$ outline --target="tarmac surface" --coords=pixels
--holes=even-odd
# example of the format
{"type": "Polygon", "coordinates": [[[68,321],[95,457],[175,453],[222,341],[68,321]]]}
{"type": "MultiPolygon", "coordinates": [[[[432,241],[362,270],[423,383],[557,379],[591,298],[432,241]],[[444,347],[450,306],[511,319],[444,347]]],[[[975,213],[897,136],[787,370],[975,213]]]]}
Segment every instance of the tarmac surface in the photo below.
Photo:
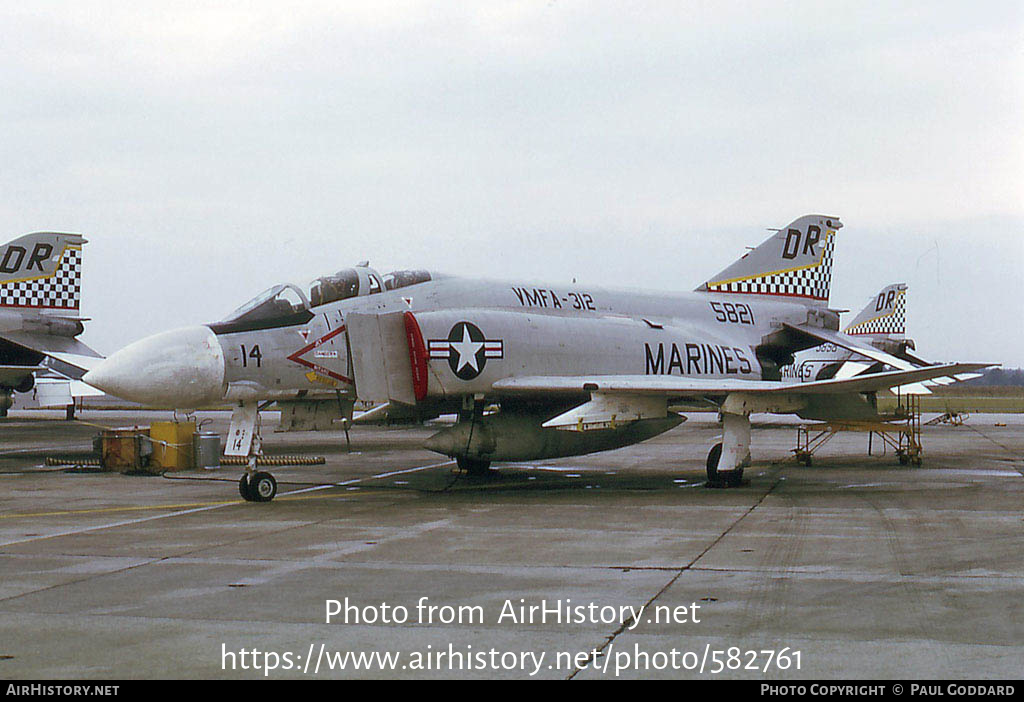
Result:
{"type": "MultiPolygon", "coordinates": [[[[492,477],[472,478],[454,473],[454,464],[419,447],[437,427],[355,427],[348,453],[343,432],[264,434],[267,454],[325,455],[325,466],[272,468],[281,490],[273,503],[244,503],[237,494],[237,467],[146,477],[42,467],[46,456],[88,456],[98,426],[145,425],[166,413],[88,412],[70,424],[57,413],[23,411],[0,422],[0,679],[275,678],[717,678],[1021,678],[1024,663],[1024,416],[974,414],[964,426],[925,427],[923,467],[900,466],[893,455],[868,457],[865,434],[839,435],[806,468],[790,459],[797,428],[784,421],[754,425],[753,464],[739,489],[705,488],[704,459],[719,430],[713,415],[697,414],[671,432],[637,446],[584,457],[504,466],[492,477]],[[395,654],[392,665],[373,660],[361,671],[347,654],[395,654]],[[518,607],[544,604],[559,612],[523,621],[518,607]],[[346,601],[354,608],[325,623],[328,600],[346,601]]],[[[210,413],[213,428],[226,432],[228,414],[210,413]]]]}

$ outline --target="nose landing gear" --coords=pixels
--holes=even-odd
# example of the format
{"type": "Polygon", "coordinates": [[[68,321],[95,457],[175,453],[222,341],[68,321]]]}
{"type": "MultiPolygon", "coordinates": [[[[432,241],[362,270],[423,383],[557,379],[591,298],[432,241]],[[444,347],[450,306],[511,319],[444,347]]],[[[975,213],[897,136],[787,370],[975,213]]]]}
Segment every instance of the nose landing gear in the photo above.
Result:
{"type": "Polygon", "coordinates": [[[238,484],[240,497],[249,502],[270,502],[277,494],[277,482],[273,475],[268,472],[257,470],[257,460],[261,452],[261,441],[258,404],[245,402],[234,408],[228,439],[226,455],[247,457],[246,471],[241,477],[238,484]]]}
{"type": "Polygon", "coordinates": [[[246,501],[255,502],[269,502],[277,495],[277,481],[271,473],[263,471],[258,471],[251,474],[247,471],[239,480],[239,493],[246,501]]]}

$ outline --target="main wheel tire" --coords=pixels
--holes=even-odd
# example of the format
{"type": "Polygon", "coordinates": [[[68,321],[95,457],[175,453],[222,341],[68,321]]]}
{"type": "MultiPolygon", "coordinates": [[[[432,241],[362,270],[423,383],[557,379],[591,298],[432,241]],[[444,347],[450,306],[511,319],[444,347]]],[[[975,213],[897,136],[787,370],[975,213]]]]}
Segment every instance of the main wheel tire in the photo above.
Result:
{"type": "Polygon", "coordinates": [[[456,462],[459,469],[470,475],[479,476],[488,475],[490,472],[491,461],[472,459],[464,457],[457,457],[456,462]]]}
{"type": "Polygon", "coordinates": [[[256,472],[250,482],[250,488],[254,501],[259,502],[270,502],[276,496],[277,490],[277,485],[276,480],[273,475],[267,472],[256,472]]]}
{"type": "Polygon", "coordinates": [[[255,501],[249,482],[249,475],[245,472],[239,480],[238,486],[240,496],[245,500],[249,502],[255,501]]]}
{"type": "Polygon", "coordinates": [[[722,455],[723,447],[723,443],[717,443],[711,448],[706,461],[706,470],[708,482],[714,485],[719,483],[720,479],[718,471],[718,466],[722,455]]]}
{"type": "Polygon", "coordinates": [[[718,443],[713,446],[708,455],[706,463],[707,478],[710,485],[717,486],[738,487],[742,484],[743,476],[743,468],[739,467],[731,471],[719,472],[718,467],[720,462],[723,449],[723,443],[718,443]]]}

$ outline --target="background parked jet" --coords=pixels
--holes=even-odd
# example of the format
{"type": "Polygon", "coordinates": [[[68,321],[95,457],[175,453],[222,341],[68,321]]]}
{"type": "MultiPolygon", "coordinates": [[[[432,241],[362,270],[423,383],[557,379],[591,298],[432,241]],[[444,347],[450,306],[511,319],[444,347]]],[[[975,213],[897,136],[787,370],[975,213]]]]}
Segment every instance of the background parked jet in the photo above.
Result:
{"type": "MultiPolygon", "coordinates": [[[[897,283],[883,288],[843,330],[844,334],[857,337],[876,348],[911,362],[914,360],[905,356],[905,352],[915,346],[913,341],[906,338],[906,304],[907,284],[897,283]]],[[[812,349],[796,354],[794,363],[783,368],[783,377],[804,382],[857,375],[876,362],[853,351],[831,343],[827,343],[812,349]]]]}
{"type": "Polygon", "coordinates": [[[0,417],[6,416],[14,392],[28,393],[33,390],[38,376],[47,377],[47,406],[56,401],[62,406],[73,403],[72,381],[79,379],[101,356],[76,338],[84,331],[84,320],[79,316],[81,285],[82,248],[86,241],[79,234],[39,232],[19,237],[0,248],[0,417]]]}
{"type": "MultiPolygon", "coordinates": [[[[895,283],[882,288],[843,330],[844,335],[855,337],[876,348],[919,367],[935,365],[911,353],[916,347],[914,340],[906,338],[907,297],[908,286],[904,283],[895,283]]],[[[835,378],[844,378],[889,369],[887,365],[866,357],[852,350],[827,343],[795,355],[795,363],[783,369],[783,378],[805,382],[835,378]]],[[[943,377],[900,387],[902,394],[930,394],[929,386],[953,382],[943,377]]],[[[979,373],[957,374],[956,380],[967,380],[979,377],[979,373]]]]}
{"type": "MultiPolygon", "coordinates": [[[[365,265],[317,280],[308,294],[293,285],[277,285],[218,323],[175,330],[149,337],[120,350],[85,376],[85,381],[111,394],[146,404],[184,409],[228,401],[236,404],[226,452],[246,456],[252,451],[258,401],[300,398],[314,389],[330,388],[347,414],[356,398],[459,414],[459,422],[430,438],[426,447],[452,457],[468,472],[485,472],[492,462],[562,457],[621,447],[654,437],[685,420],[668,409],[669,404],[703,402],[718,409],[723,417],[723,441],[712,447],[707,460],[708,480],[732,486],[741,484],[743,469],[749,462],[752,412],[792,413],[811,419],[869,419],[877,416],[873,394],[882,389],[975,370],[987,364],[951,364],[921,368],[839,332],[839,314],[828,307],[836,233],[842,225],[836,217],[807,214],[779,230],[758,247],[690,293],[617,291],[583,286],[484,281],[401,270],[382,277],[365,265]],[[794,353],[829,342],[896,369],[871,375],[796,384],[782,381],[781,368],[794,362],[794,353]]],[[[238,487],[245,499],[265,501],[276,495],[276,481],[251,462],[238,487]]]]}

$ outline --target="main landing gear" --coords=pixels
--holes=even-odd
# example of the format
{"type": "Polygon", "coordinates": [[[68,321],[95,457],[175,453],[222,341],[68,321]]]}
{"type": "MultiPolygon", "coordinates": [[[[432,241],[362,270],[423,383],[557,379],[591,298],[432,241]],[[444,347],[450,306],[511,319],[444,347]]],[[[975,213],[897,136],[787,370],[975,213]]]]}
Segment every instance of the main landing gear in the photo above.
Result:
{"type": "Polygon", "coordinates": [[[743,466],[729,471],[718,472],[723,449],[723,444],[720,442],[713,446],[708,455],[706,462],[706,471],[709,487],[738,487],[742,484],[743,474],[743,466]]]}
{"type": "Polygon", "coordinates": [[[750,450],[750,427],[749,416],[727,413],[723,413],[723,440],[712,447],[706,460],[707,486],[717,488],[729,488],[742,486],[743,481],[743,469],[751,463],[750,450]]]}

